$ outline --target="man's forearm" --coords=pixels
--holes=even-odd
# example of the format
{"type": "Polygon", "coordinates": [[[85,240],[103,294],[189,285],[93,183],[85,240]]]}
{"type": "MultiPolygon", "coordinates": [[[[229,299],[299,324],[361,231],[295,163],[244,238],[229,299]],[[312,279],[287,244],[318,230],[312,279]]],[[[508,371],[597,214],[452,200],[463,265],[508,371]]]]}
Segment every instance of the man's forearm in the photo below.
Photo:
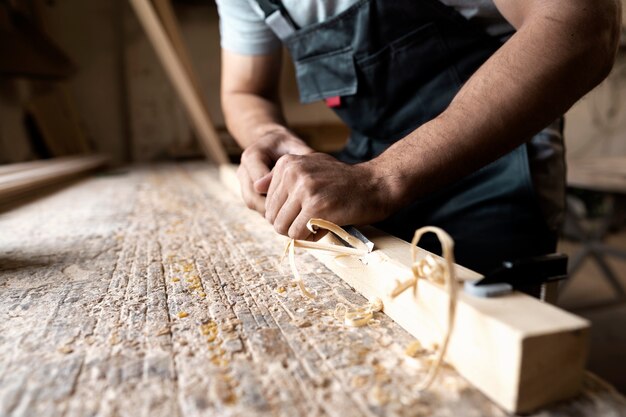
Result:
{"type": "Polygon", "coordinates": [[[271,131],[280,129],[284,129],[286,124],[279,104],[275,101],[258,95],[246,93],[231,93],[223,97],[222,102],[223,109],[225,116],[227,127],[240,146],[247,148],[259,138],[271,131]]]}
{"type": "Polygon", "coordinates": [[[269,131],[280,129],[284,129],[285,123],[281,107],[279,93],[279,83],[282,61],[282,54],[280,50],[264,55],[244,55],[222,50],[222,72],[221,101],[227,127],[239,144],[244,148],[248,147],[269,131]]]}
{"type": "MultiPolygon", "coordinates": [[[[568,12],[561,10],[555,13],[547,7],[528,18],[515,35],[475,73],[462,89],[446,111],[391,147],[371,164],[377,175],[386,177],[392,199],[401,205],[464,176],[496,159],[523,143],[562,114],[577,100],[605,77],[613,62],[619,30],[618,13],[614,13],[615,20],[605,19],[606,15],[589,18],[594,11],[585,11],[581,14],[574,9],[585,1],[573,1],[568,12]]],[[[610,15],[611,10],[598,11],[610,15]]]]}

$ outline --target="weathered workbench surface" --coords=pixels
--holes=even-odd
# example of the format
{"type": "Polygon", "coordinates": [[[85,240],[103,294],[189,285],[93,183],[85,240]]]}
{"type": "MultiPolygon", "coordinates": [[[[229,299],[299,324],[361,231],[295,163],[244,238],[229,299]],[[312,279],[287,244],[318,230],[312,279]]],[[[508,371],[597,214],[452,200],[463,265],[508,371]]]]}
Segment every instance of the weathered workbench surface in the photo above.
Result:
{"type": "MultiPolygon", "coordinates": [[[[359,305],[366,301],[308,254],[298,256],[308,286],[318,292],[317,300],[307,302],[290,283],[290,270],[280,261],[285,241],[218,183],[216,171],[202,163],[137,169],[115,175],[98,176],[0,216],[0,416],[255,416],[501,416],[505,414],[450,369],[445,367],[433,390],[423,393],[415,392],[421,364],[403,353],[411,337],[381,313],[367,328],[346,328],[331,316],[337,302],[359,305]]],[[[543,416],[625,416],[626,402],[609,387],[589,375],[583,396],[537,414],[543,416]]]]}

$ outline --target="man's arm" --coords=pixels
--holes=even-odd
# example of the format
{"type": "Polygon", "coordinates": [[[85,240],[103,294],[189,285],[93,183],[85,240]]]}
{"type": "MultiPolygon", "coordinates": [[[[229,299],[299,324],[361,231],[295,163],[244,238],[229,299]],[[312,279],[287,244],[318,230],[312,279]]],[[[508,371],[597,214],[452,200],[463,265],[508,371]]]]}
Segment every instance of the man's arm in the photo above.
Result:
{"type": "Polygon", "coordinates": [[[280,159],[275,167],[266,202],[266,218],[273,223],[277,231],[295,238],[307,238],[306,221],[311,217],[322,217],[339,224],[360,224],[378,221],[422,195],[460,178],[493,161],[523,143],[566,111],[577,100],[606,77],[613,64],[618,42],[621,13],[619,0],[495,0],[502,14],[519,30],[468,81],[446,110],[438,117],[422,126],[392,146],[376,159],[362,164],[348,166],[323,155],[287,156],[280,159]]]}
{"type": "Polygon", "coordinates": [[[281,65],[281,50],[277,49],[275,53],[259,55],[242,55],[222,50],[222,78],[221,99],[227,127],[231,133],[244,150],[238,174],[243,196],[247,206],[264,214],[265,208],[265,190],[257,190],[254,185],[256,181],[269,173],[274,164],[281,156],[289,153],[304,154],[313,151],[286,129],[281,109],[278,91],[281,65]]]}
{"type": "Polygon", "coordinates": [[[387,173],[396,177],[396,181],[391,181],[391,187],[396,193],[396,197],[405,203],[418,196],[469,173],[514,149],[568,110],[578,100],[607,76],[613,64],[618,43],[621,14],[619,0],[535,0],[529,1],[507,0],[494,0],[500,11],[517,29],[517,33],[473,75],[441,116],[414,132],[395,146],[377,163],[382,169],[404,152],[420,148],[422,166],[416,169],[405,159],[399,169],[387,173]]]}

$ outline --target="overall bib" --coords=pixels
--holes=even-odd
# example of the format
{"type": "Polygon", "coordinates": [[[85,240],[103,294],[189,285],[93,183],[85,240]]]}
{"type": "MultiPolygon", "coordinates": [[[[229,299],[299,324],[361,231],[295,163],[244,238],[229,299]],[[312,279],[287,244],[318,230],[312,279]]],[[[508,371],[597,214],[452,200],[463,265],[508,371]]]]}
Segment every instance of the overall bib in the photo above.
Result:
{"type": "MultiPolygon", "coordinates": [[[[297,29],[280,2],[275,0],[257,0],[266,15],[266,21],[288,49],[295,65],[301,101],[305,103],[321,100],[333,101],[335,113],[351,128],[351,138],[337,158],[348,163],[357,163],[373,159],[395,142],[443,112],[464,83],[502,44],[454,10],[437,0],[361,0],[343,12],[323,22],[297,29]]],[[[376,226],[405,240],[410,240],[414,231],[423,225],[434,225],[445,229],[456,241],[455,253],[459,263],[483,273],[500,265],[502,261],[550,253],[555,250],[556,238],[546,225],[535,194],[529,167],[526,145],[522,145],[503,157],[456,182],[411,204],[376,226]]],[[[424,239],[420,245],[429,250],[438,251],[437,242],[424,239]]]]}

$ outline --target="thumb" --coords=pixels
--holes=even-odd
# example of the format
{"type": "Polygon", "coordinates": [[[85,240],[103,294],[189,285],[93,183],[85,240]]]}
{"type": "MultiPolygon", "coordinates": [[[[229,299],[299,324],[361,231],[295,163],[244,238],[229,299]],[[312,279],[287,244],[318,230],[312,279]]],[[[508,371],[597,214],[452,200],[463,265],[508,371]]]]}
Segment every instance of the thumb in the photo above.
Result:
{"type": "Polygon", "coordinates": [[[254,182],[254,188],[257,193],[262,194],[267,194],[272,178],[272,172],[270,172],[265,175],[259,179],[254,182]]]}
{"type": "Polygon", "coordinates": [[[249,158],[245,161],[245,166],[249,174],[252,181],[256,181],[262,178],[267,175],[270,171],[269,166],[269,161],[265,155],[249,158]]]}

